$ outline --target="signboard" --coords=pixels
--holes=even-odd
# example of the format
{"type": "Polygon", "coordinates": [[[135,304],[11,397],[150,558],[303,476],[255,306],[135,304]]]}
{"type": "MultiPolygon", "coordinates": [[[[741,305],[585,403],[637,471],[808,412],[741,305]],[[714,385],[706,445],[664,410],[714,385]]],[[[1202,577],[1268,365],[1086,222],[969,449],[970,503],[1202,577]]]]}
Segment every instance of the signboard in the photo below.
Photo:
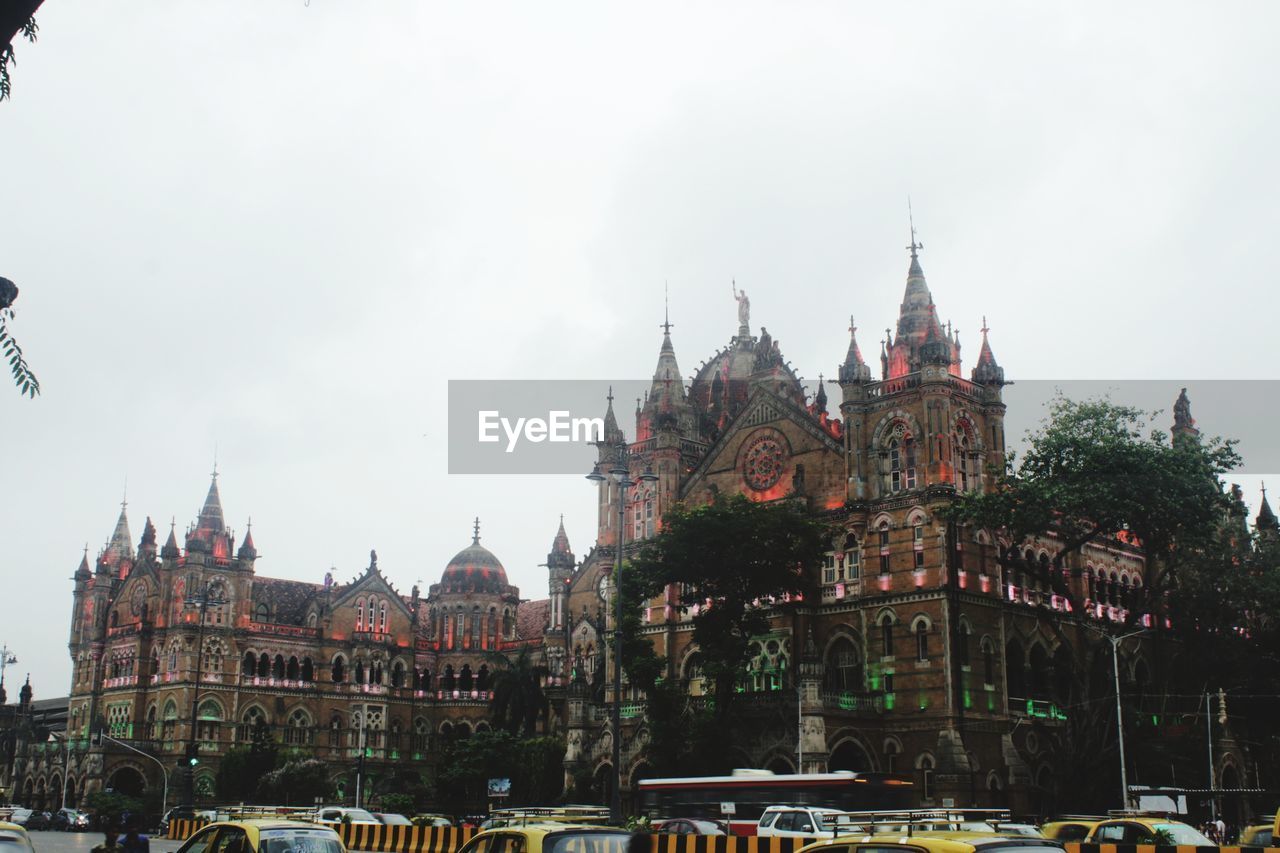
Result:
{"type": "Polygon", "coordinates": [[[736,804],[733,802],[721,802],[720,805],[721,814],[725,816],[733,816],[736,812],[736,804]]]}
{"type": "Polygon", "coordinates": [[[511,780],[508,778],[489,778],[487,785],[487,794],[489,798],[504,798],[510,796],[511,780]]]}

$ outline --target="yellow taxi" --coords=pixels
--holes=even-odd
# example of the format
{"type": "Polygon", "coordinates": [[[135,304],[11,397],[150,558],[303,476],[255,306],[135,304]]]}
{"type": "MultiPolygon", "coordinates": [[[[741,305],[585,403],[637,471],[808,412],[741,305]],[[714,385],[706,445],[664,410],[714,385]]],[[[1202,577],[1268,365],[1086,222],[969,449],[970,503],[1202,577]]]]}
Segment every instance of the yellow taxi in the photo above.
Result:
{"type": "Polygon", "coordinates": [[[177,853],[348,853],[334,829],[313,823],[275,818],[257,818],[253,819],[219,821],[201,828],[178,849],[177,853]]]}
{"type": "Polygon", "coordinates": [[[1275,836],[1273,823],[1250,825],[1241,831],[1238,846],[1270,847],[1275,836]]]}
{"type": "MultiPolygon", "coordinates": [[[[622,829],[586,824],[574,824],[549,820],[544,822],[532,822],[521,825],[512,825],[483,830],[468,841],[457,853],[637,853],[628,849],[633,835],[622,829]]],[[[644,853],[648,852],[648,840],[645,836],[644,853]]]]}
{"type": "Polygon", "coordinates": [[[1044,823],[1040,828],[1041,833],[1046,837],[1065,842],[1080,842],[1084,840],[1096,825],[1105,819],[1099,816],[1068,816],[1044,823]]]}
{"type": "Polygon", "coordinates": [[[15,823],[0,821],[0,850],[4,853],[33,853],[33,846],[25,828],[15,823]]]}
{"type": "Polygon", "coordinates": [[[931,832],[927,835],[883,835],[843,836],[814,843],[801,848],[797,853],[1053,853],[1064,849],[1062,844],[1051,839],[1015,836],[1001,836],[978,832],[957,831],[946,834],[931,832]]]}
{"type": "Polygon", "coordinates": [[[1213,846],[1218,846],[1190,825],[1158,815],[1127,815],[1103,820],[1096,823],[1083,842],[1091,844],[1107,843],[1122,844],[1151,844],[1213,846]]]}

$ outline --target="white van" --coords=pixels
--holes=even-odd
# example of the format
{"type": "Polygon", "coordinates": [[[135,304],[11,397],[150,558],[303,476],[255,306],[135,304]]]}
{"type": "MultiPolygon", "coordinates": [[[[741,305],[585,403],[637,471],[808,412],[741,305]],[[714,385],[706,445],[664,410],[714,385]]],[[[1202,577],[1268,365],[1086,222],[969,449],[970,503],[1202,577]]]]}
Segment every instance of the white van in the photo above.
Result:
{"type": "Polygon", "coordinates": [[[762,814],[757,825],[757,835],[763,837],[835,837],[834,830],[824,828],[823,816],[843,814],[840,810],[828,808],[805,806],[770,806],[762,814]]]}

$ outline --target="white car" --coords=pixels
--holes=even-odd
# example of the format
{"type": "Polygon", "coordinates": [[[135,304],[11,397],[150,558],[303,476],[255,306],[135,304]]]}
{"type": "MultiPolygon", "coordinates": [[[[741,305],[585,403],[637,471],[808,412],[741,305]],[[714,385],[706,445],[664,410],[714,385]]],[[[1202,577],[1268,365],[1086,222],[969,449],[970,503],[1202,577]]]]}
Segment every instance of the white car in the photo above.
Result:
{"type": "Polygon", "coordinates": [[[828,808],[805,806],[771,806],[764,811],[759,820],[756,834],[761,837],[835,837],[835,831],[824,827],[823,816],[843,814],[840,810],[828,808]]]}
{"type": "Polygon", "coordinates": [[[333,806],[319,808],[316,819],[324,823],[340,823],[382,825],[380,821],[370,812],[361,808],[333,806]]]}

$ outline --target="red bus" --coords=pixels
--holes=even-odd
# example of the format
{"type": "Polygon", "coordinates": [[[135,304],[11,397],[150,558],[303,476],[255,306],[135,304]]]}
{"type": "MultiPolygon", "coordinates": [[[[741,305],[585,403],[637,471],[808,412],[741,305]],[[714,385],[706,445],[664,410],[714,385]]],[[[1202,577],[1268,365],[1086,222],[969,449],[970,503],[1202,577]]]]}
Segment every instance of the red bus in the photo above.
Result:
{"type": "Polygon", "coordinates": [[[767,807],[777,805],[806,805],[852,811],[909,809],[917,805],[914,785],[909,779],[884,773],[856,773],[852,771],[836,771],[831,773],[778,775],[766,770],[735,770],[731,776],[660,778],[643,779],[639,783],[640,810],[652,820],[675,818],[696,818],[728,821],[734,835],[754,835],[759,817],[767,807]],[[726,815],[726,805],[733,813],[726,815]]]}

